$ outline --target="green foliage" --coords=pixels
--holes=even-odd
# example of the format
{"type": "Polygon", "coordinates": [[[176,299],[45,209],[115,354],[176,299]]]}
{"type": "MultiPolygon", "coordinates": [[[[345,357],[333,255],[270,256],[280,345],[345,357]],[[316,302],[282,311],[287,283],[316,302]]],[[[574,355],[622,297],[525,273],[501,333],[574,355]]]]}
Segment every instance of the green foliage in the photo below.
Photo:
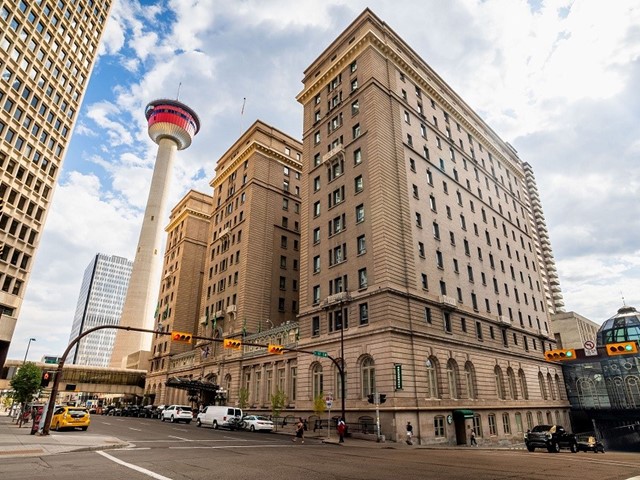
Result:
{"type": "Polygon", "coordinates": [[[21,366],[13,378],[11,379],[10,384],[14,391],[14,397],[15,401],[22,404],[31,401],[34,395],[39,392],[42,372],[33,362],[27,362],[22,366],[21,366]]]}
{"type": "Polygon", "coordinates": [[[287,402],[287,397],[282,389],[278,389],[275,394],[271,395],[270,399],[271,405],[271,409],[273,417],[279,417],[287,402]]]}
{"type": "Polygon", "coordinates": [[[326,410],[326,404],[325,402],[323,393],[320,393],[319,395],[314,398],[313,406],[313,410],[314,412],[317,416],[321,416],[326,410]]]}
{"type": "Polygon", "coordinates": [[[249,392],[247,388],[240,388],[238,392],[238,406],[243,410],[244,410],[248,407],[249,403],[249,392]]]}

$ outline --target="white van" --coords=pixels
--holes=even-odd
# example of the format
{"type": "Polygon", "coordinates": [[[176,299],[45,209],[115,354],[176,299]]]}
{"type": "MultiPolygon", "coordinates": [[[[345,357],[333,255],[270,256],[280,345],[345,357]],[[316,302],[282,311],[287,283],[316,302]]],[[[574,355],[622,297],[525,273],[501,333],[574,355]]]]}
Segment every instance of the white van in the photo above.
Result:
{"type": "Polygon", "coordinates": [[[197,416],[196,422],[198,427],[204,426],[210,426],[216,429],[221,427],[228,428],[232,430],[239,428],[239,423],[243,415],[242,409],[228,406],[224,406],[208,405],[197,416]]]}

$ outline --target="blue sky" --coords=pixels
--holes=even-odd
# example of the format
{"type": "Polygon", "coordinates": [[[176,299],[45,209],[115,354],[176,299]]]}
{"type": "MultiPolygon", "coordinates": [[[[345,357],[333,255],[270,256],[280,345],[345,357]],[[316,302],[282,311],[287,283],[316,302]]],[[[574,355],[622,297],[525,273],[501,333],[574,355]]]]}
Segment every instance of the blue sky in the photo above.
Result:
{"type": "Polygon", "coordinates": [[[293,136],[301,138],[302,108],[294,99],[301,90],[304,69],[367,7],[388,24],[506,141],[534,168],[557,264],[566,307],[599,323],[614,315],[624,296],[627,304],[640,307],[640,208],[638,203],[640,184],[640,8],[636,1],[566,0],[403,0],[323,0],[171,0],[155,1],[115,0],[113,8],[60,178],[10,351],[9,358],[22,358],[29,336],[38,338],[30,347],[29,359],[61,354],[67,345],[84,269],[97,252],[133,258],[157,147],[147,137],[144,105],[157,98],[175,98],[180,84],[180,99],[197,111],[203,125],[192,146],[178,155],[170,196],[172,206],[191,188],[210,194],[216,159],[258,118],[293,136]]]}

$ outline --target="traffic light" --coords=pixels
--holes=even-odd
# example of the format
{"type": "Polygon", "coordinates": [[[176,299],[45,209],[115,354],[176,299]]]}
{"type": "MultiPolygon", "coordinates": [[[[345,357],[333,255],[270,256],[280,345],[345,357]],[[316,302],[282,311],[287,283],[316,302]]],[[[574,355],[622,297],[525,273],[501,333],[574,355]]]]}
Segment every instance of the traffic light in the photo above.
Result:
{"type": "Polygon", "coordinates": [[[40,386],[43,387],[43,388],[48,386],[51,379],[51,372],[45,371],[44,373],[43,371],[41,378],[41,382],[40,386]]]}
{"type": "Polygon", "coordinates": [[[271,354],[283,354],[284,348],[283,346],[279,345],[269,344],[268,347],[268,352],[271,354]]]}
{"type": "Polygon", "coordinates": [[[379,403],[382,404],[386,402],[386,394],[379,394],[379,403]]]}
{"type": "Polygon", "coordinates": [[[368,394],[368,403],[373,404],[374,402],[374,394],[368,394]]]}
{"type": "Polygon", "coordinates": [[[630,354],[638,354],[638,345],[636,341],[627,341],[629,342],[624,342],[608,344],[606,346],[607,354],[610,356],[630,354]]]}
{"type": "Polygon", "coordinates": [[[241,349],[242,344],[241,340],[228,338],[229,339],[224,339],[224,348],[236,349],[237,350],[241,349]]]}
{"type": "Polygon", "coordinates": [[[172,341],[178,342],[191,343],[192,339],[192,335],[189,333],[174,331],[172,331],[172,341]]]}
{"type": "Polygon", "coordinates": [[[544,352],[545,358],[549,361],[561,361],[576,360],[576,353],[575,349],[557,349],[555,350],[549,350],[544,352]]]}

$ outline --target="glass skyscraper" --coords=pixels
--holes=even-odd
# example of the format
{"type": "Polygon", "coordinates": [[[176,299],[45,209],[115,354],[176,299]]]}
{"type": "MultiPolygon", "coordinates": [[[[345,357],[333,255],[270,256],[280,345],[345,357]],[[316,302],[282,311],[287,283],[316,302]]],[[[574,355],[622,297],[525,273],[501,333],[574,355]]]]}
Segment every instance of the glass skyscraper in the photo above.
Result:
{"type": "MultiPolygon", "coordinates": [[[[131,274],[133,262],[122,257],[97,254],[88,266],[85,271],[76,309],[70,338],[70,342],[80,334],[94,327],[105,325],[118,325],[126,295],[131,274]]],[[[104,329],[93,333],[83,338],[68,354],[67,361],[78,365],[84,365],[108,367],[116,333],[116,329],[104,329]]]]}

